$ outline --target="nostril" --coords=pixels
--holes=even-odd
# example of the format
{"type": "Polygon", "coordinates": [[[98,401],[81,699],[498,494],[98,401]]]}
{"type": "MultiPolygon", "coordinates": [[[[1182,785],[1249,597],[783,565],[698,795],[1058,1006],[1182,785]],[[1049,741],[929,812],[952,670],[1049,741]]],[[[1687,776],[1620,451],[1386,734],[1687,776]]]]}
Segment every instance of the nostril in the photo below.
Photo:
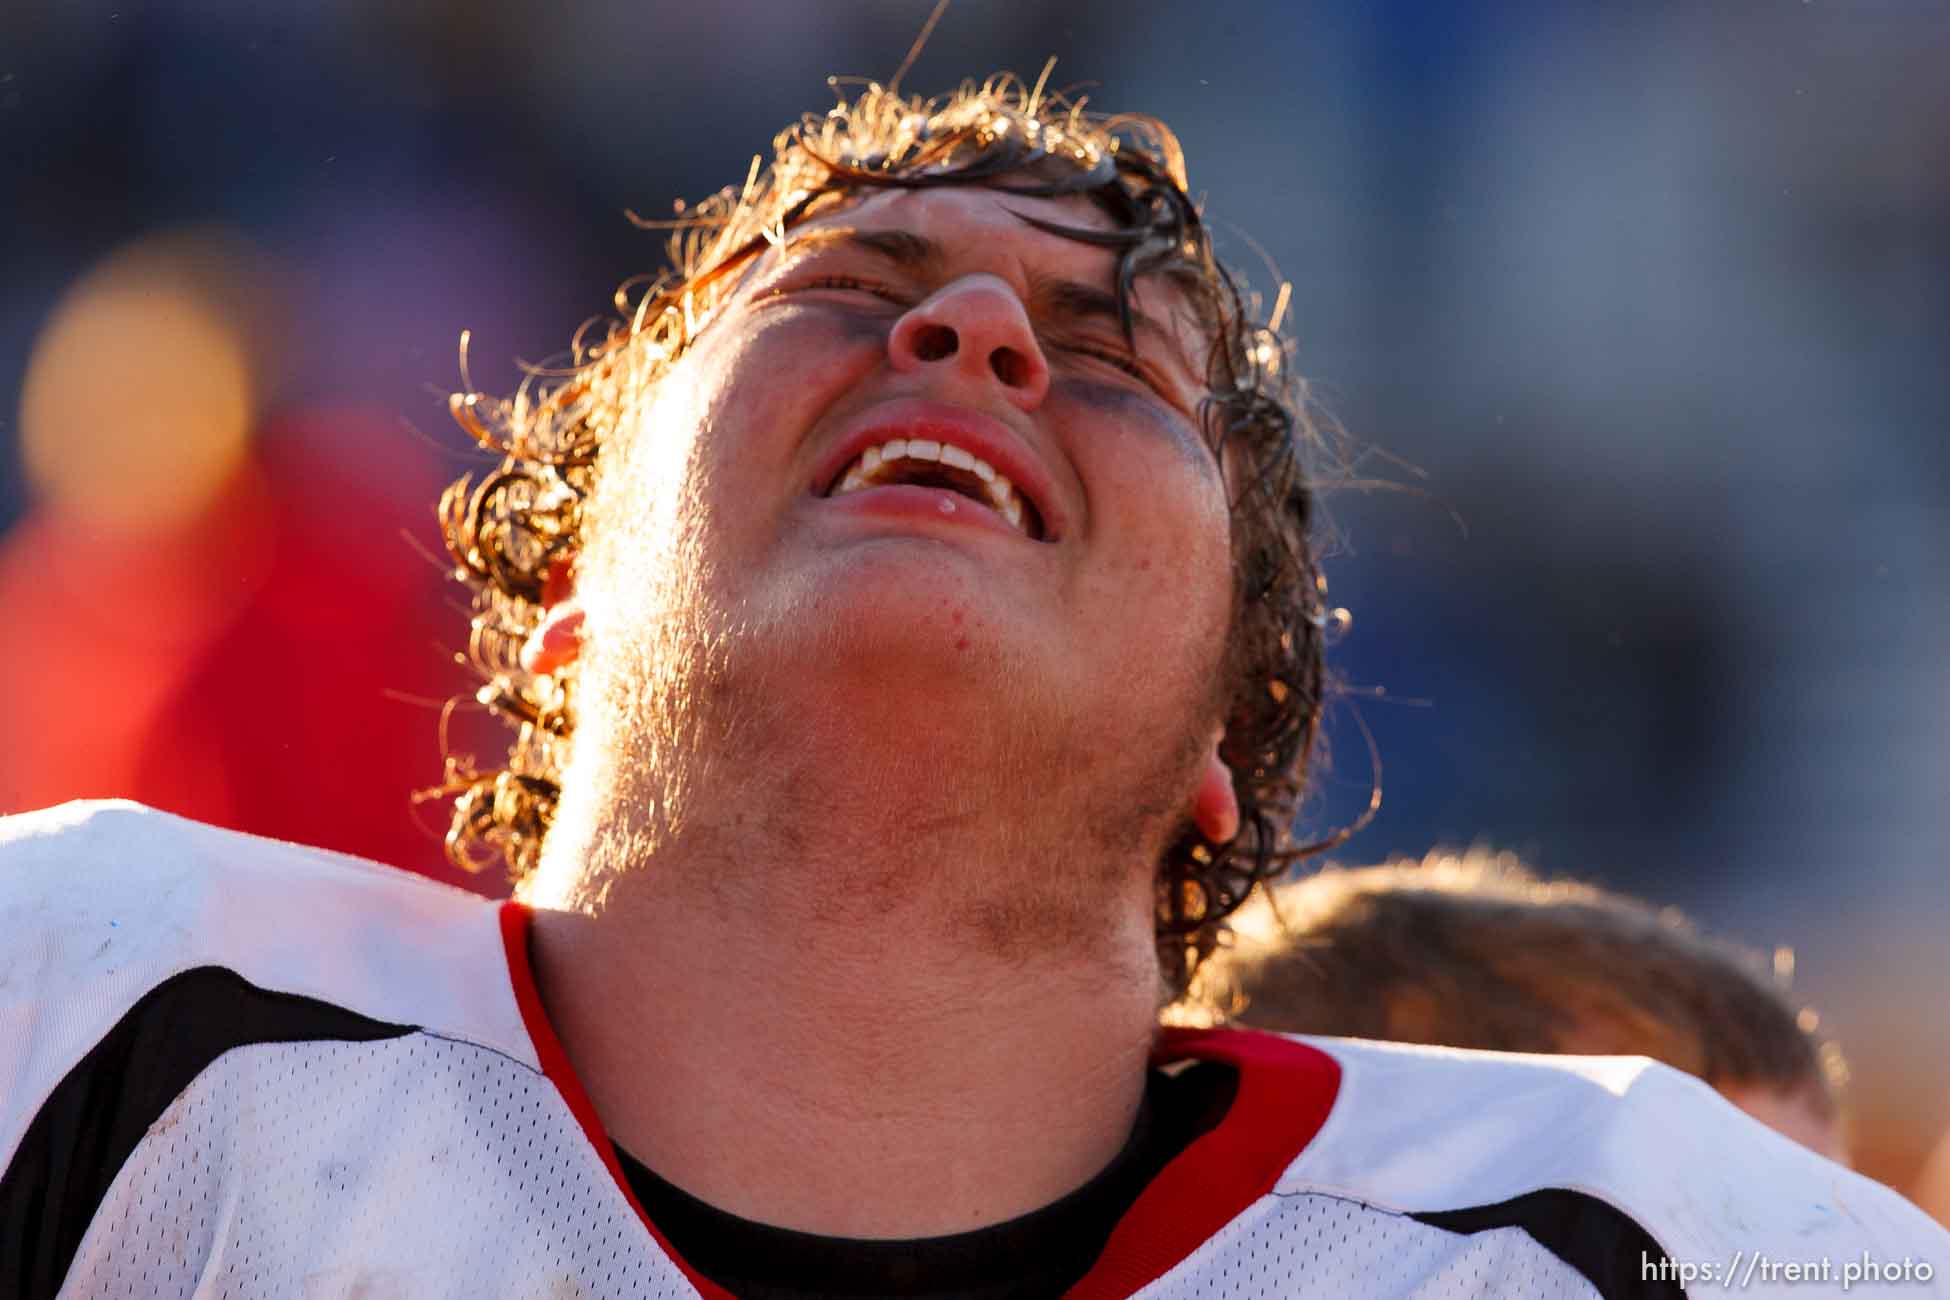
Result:
{"type": "Polygon", "coordinates": [[[1007,387],[1016,388],[1026,387],[1031,379],[1032,368],[1027,358],[1020,352],[1012,348],[1000,347],[991,352],[990,365],[997,378],[1007,387]]]}
{"type": "Polygon", "coordinates": [[[912,335],[912,348],[917,359],[926,362],[938,361],[955,355],[958,349],[958,339],[956,333],[951,327],[935,324],[921,326],[912,335]]]}

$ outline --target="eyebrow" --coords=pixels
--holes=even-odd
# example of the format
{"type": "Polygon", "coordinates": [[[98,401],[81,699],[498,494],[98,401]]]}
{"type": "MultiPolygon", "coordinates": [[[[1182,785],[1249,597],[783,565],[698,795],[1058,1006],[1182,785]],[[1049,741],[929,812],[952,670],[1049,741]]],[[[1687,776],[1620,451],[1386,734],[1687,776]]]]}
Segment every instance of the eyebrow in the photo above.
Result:
{"type": "MultiPolygon", "coordinates": [[[[787,244],[787,255],[792,261],[838,247],[854,248],[880,257],[904,270],[925,271],[936,269],[946,261],[946,251],[937,240],[902,229],[864,229],[848,227],[821,227],[801,232],[787,244]]],[[[1030,297],[1041,310],[1069,320],[1104,319],[1122,324],[1117,295],[1105,289],[1068,278],[1031,271],[1029,278],[1030,297]]],[[[1187,374],[1196,380],[1200,376],[1175,334],[1132,304],[1128,309],[1133,330],[1151,336],[1185,367],[1187,374]]]]}
{"type": "Polygon", "coordinates": [[[787,245],[787,255],[793,260],[842,246],[855,248],[875,254],[906,270],[926,270],[938,265],[944,258],[943,248],[933,239],[900,229],[861,229],[849,227],[821,227],[796,234],[787,245]]]}

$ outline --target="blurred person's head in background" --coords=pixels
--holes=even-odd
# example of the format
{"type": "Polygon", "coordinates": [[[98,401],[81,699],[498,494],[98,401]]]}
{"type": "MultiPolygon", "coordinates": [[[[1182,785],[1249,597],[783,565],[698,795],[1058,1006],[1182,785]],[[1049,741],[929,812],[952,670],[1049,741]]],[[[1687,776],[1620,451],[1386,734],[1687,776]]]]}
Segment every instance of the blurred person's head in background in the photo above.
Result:
{"type": "MultiPolygon", "coordinates": [[[[1137,878],[1080,898],[1120,789],[1148,809],[1114,860],[1150,862],[1159,964],[1177,987],[1254,880],[1279,870],[1320,714],[1324,589],[1308,538],[1313,502],[1300,457],[1312,433],[1280,339],[1214,254],[1170,131],[1148,118],[1099,119],[1006,77],[926,104],[877,87],[780,135],[768,165],[675,220],[667,274],[619,293],[620,319],[577,345],[572,368],[504,402],[462,394],[455,415],[504,461],[492,475],[455,484],[442,506],[449,545],[477,599],[473,648],[488,682],[479,697],[519,731],[505,764],[450,770],[456,860],[504,859],[532,896],[579,897],[683,827],[702,788],[776,767],[779,737],[751,752],[782,717],[844,729],[844,754],[877,735],[939,733],[963,756],[1000,752],[1006,782],[1088,737],[1088,782],[1042,792],[1017,827],[1088,825],[1075,856],[1022,840],[1002,858],[1038,864],[976,909],[990,930],[1044,930],[1050,943],[1137,878]],[[888,548],[865,566],[821,534],[842,517],[829,504],[860,488],[947,487],[973,513],[1039,542],[1021,557],[1050,570],[1013,602],[991,581],[943,583],[938,561],[896,583],[888,548]],[[940,435],[854,445],[895,402],[902,429],[926,425],[944,393],[959,411],[991,407],[990,432],[1029,422],[1031,455],[992,464],[940,435]],[[864,703],[846,684],[855,669],[877,675],[864,703]]],[[[968,808],[1017,802],[969,784],[968,808]]]]}
{"type": "Polygon", "coordinates": [[[1913,1195],[1917,1204],[1941,1223],[1950,1226],[1950,1130],[1946,1130],[1934,1146],[1916,1182],[1913,1195]]]}
{"type": "Polygon", "coordinates": [[[1576,881],[1539,879],[1509,855],[1475,851],[1361,868],[1331,868],[1271,887],[1231,919],[1232,941],[1198,973],[1194,999],[1249,1026],[1270,1030],[1487,1050],[1552,1054],[1647,1056],[1700,1078],[1758,1120],[1833,1159],[1846,1160],[1847,1148],[1838,1094],[1846,1073],[1837,1047],[1815,1037],[1816,1017],[1789,998],[1790,954],[1763,955],[1698,932],[1680,913],[1576,881]]]}

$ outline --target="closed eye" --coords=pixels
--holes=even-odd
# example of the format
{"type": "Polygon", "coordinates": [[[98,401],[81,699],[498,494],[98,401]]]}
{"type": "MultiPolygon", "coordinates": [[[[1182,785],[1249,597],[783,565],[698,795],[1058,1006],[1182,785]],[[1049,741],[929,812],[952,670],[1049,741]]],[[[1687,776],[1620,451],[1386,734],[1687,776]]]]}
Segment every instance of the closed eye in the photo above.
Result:
{"type": "Polygon", "coordinates": [[[1103,348],[1067,343],[1063,345],[1065,350],[1096,359],[1112,366],[1138,379],[1150,383],[1150,376],[1142,366],[1127,355],[1103,348]]]}
{"type": "Polygon", "coordinates": [[[1114,368],[1129,376],[1174,410],[1189,419],[1195,418],[1176,386],[1164,379],[1156,370],[1126,351],[1084,343],[1066,341],[1054,345],[1069,353],[1087,358],[1114,368]]]}
{"type": "Polygon", "coordinates": [[[865,292],[892,301],[898,301],[894,294],[883,286],[857,277],[833,274],[814,277],[796,286],[785,287],[777,292],[786,292],[793,288],[801,290],[834,289],[865,292]]]}

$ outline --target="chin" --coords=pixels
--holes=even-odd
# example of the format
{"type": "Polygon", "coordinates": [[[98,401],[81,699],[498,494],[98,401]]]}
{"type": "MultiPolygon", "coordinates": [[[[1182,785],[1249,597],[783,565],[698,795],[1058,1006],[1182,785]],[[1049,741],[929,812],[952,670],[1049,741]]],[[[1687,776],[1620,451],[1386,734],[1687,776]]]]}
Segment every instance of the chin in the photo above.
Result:
{"type": "Polygon", "coordinates": [[[893,671],[917,667],[937,673],[976,670],[984,661],[1019,660],[1036,647],[1058,645],[1064,630],[1039,617],[1041,602],[1024,600],[1023,593],[981,570],[948,545],[904,537],[897,546],[852,548],[790,582],[776,615],[759,620],[780,642],[797,644],[800,668],[842,669],[849,660],[891,661],[893,671]]]}

